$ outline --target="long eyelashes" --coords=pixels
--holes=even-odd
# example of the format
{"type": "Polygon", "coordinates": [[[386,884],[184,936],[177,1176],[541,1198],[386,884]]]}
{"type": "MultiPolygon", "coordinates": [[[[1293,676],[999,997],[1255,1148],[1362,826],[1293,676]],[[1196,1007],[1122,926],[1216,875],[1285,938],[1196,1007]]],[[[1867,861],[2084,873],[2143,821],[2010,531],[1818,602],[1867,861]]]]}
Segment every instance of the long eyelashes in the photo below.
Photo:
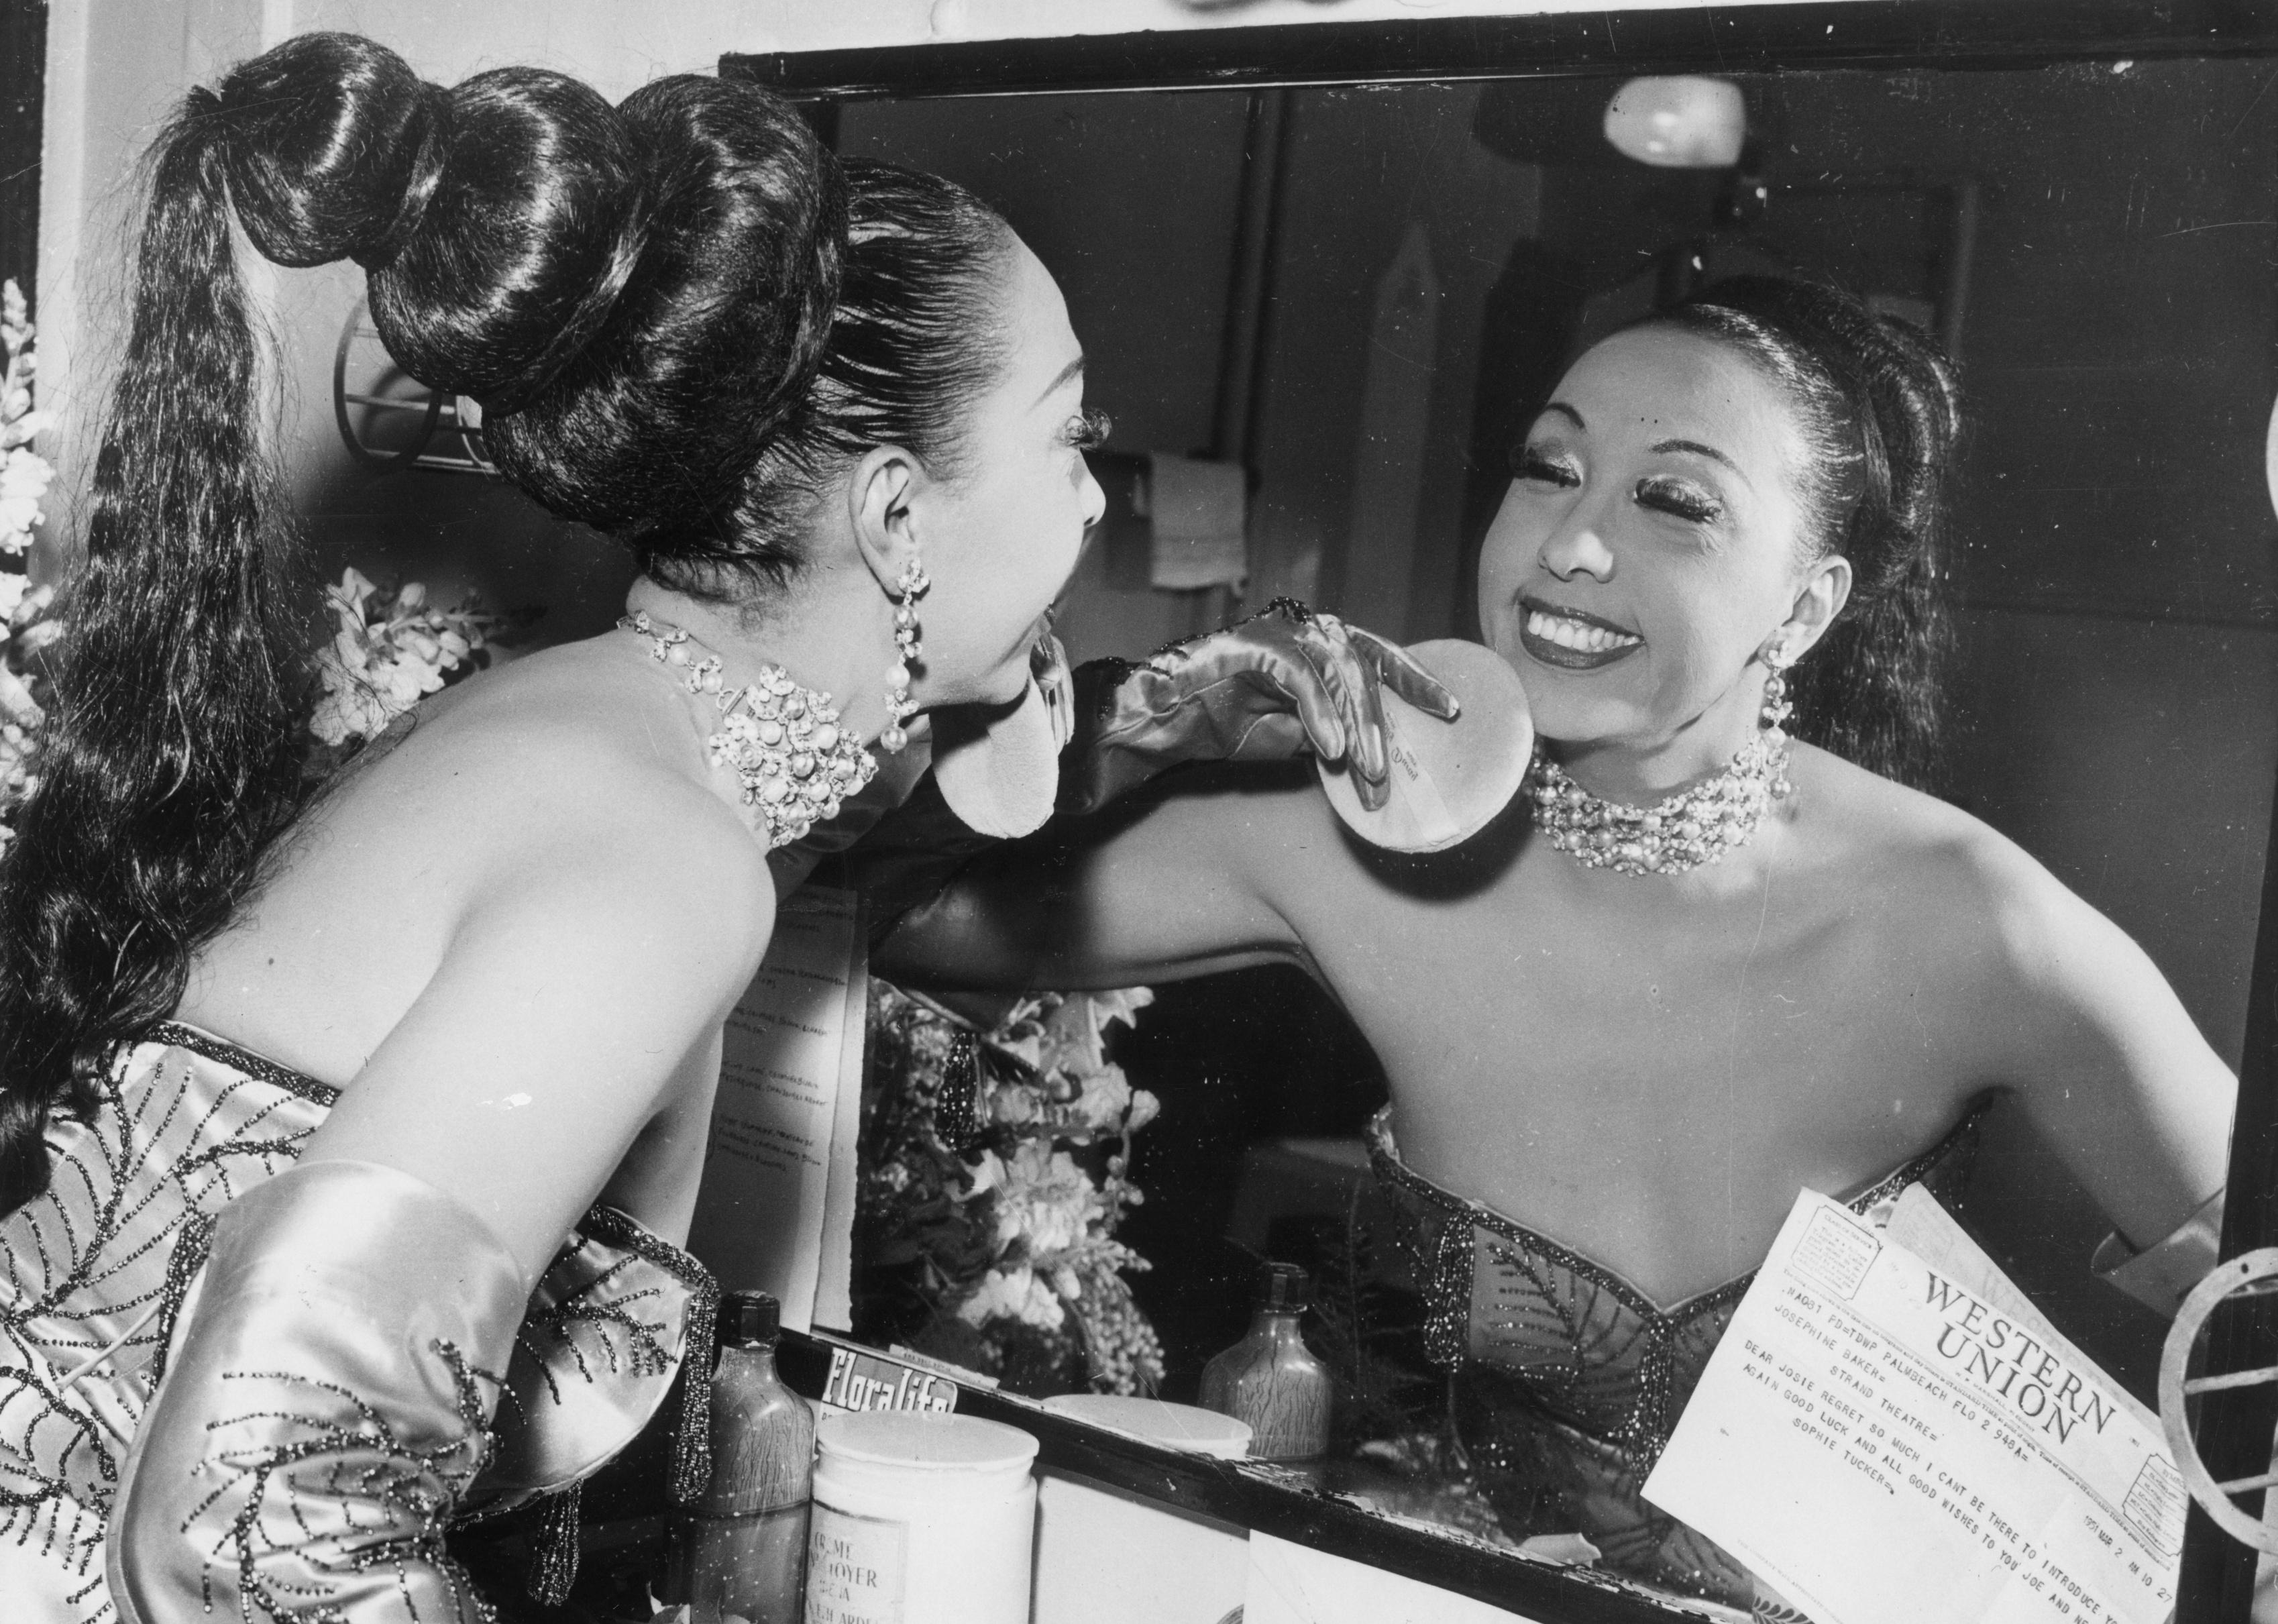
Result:
{"type": "Polygon", "coordinates": [[[1579,483],[1574,469],[1531,447],[1521,446],[1513,449],[1510,461],[1510,471],[1515,478],[1540,481],[1563,486],[1571,486],[1579,483]]]}
{"type": "Polygon", "coordinates": [[[1066,433],[1066,441],[1077,449],[1087,451],[1098,449],[1105,444],[1112,430],[1112,421],[1106,413],[1096,408],[1086,408],[1069,422],[1066,433]]]}
{"type": "Polygon", "coordinates": [[[1658,509],[1691,523],[1708,524],[1721,517],[1722,509],[1716,502],[1693,491],[1670,482],[1648,479],[1640,481],[1636,490],[1636,498],[1641,505],[1658,509]]]}
{"type": "MultiPolygon", "coordinates": [[[[1643,507],[1694,525],[1709,525],[1723,517],[1724,510],[1720,503],[1686,484],[1672,479],[1648,478],[1638,481],[1632,498],[1643,507]]],[[[1570,489],[1581,484],[1580,472],[1571,463],[1530,446],[1516,447],[1510,456],[1510,472],[1515,479],[1570,489]]]]}

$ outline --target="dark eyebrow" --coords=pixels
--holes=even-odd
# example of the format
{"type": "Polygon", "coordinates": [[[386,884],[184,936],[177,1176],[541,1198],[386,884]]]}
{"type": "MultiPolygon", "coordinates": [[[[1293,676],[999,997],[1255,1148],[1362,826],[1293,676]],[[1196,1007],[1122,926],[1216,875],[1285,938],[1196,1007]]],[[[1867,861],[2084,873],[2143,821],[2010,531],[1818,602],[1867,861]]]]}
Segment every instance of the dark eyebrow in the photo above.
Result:
{"type": "Polygon", "coordinates": [[[1753,483],[1737,463],[1722,452],[1703,443],[1682,439],[1673,439],[1658,442],[1650,448],[1655,453],[1688,452],[1703,456],[1725,466],[1753,487],[1753,483]]]}
{"type": "Polygon", "coordinates": [[[1036,399],[1040,402],[1050,396],[1071,380],[1083,374],[1086,367],[1086,357],[1081,353],[1060,371],[1036,399]]]}

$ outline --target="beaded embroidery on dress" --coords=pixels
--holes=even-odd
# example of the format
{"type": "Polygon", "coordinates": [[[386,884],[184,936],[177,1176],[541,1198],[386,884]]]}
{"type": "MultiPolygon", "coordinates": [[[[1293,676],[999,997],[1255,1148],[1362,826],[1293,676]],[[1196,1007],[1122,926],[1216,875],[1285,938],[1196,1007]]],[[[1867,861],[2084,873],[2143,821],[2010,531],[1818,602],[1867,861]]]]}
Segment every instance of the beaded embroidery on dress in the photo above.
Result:
{"type": "MultiPolygon", "coordinates": [[[[1750,1572],[1717,1545],[1642,1500],[1639,1492],[1754,1276],[1753,1272],[1663,1309],[1617,1274],[1481,1205],[1458,1197],[1418,1175],[1400,1160],[1388,1106],[1368,1124],[1369,1157],[1425,1297],[1425,1352],[1449,1374],[1455,1436],[1510,1537],[1581,1532],[1601,1551],[1602,1567],[1649,1583],[1762,1613],[1767,1601],[1750,1572]]],[[[1862,1214],[1922,1182],[1950,1209],[1959,1205],[1989,1100],[1979,1100],[1940,1142],[1849,1200],[1862,1214]]]]}
{"type": "MultiPolygon", "coordinates": [[[[9,1624],[100,1624],[116,1616],[104,1581],[104,1532],[123,1466],[157,1385],[176,1311],[202,1262],[210,1221],[233,1200],[294,1164],[337,1092],[192,1029],[172,1023],[119,1055],[86,1121],[54,1117],[46,1136],[53,1173],[50,1190],[0,1221],[0,1590],[9,1624]]],[[[506,1398],[490,1429],[472,1428],[447,1466],[473,1481],[465,1502],[473,1515],[493,1514],[549,1493],[573,1508],[575,1485],[621,1450],[654,1414],[684,1359],[708,1360],[715,1291],[703,1267],[612,1209],[596,1208],[571,1235],[531,1300],[505,1377],[506,1398]]],[[[708,1475],[708,1383],[690,1383],[675,1477],[708,1475]]]]}

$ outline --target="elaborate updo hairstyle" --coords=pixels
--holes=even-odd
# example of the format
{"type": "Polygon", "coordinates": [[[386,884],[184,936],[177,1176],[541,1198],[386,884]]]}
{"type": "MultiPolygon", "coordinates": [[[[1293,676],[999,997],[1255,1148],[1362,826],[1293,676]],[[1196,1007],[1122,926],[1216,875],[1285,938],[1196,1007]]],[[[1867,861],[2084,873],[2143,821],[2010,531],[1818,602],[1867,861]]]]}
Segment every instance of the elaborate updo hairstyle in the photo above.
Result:
{"type": "Polygon", "coordinates": [[[397,361],[422,383],[482,402],[487,445],[502,471],[553,512],[623,540],[644,571],[675,589],[732,601],[764,595],[799,571],[805,517],[835,475],[874,445],[895,442],[954,478],[966,409],[999,368],[1008,228],[970,195],[935,177],[837,161],[788,105],[756,87],[684,75],[652,83],[614,108],[582,82],[539,70],[496,70],[448,88],[424,83],[392,51],[352,35],[294,38],[189,96],[157,142],[125,352],[95,471],[84,559],[65,591],[72,635],[41,747],[38,783],[0,869],[0,1212],[45,1188],[48,1112],[93,1108],[113,1053],[173,1013],[195,951],[226,925],[300,807],[307,638],[294,548],[262,423],[259,354],[231,238],[233,217],[261,254],[288,266],[352,258],[366,268],[373,322],[397,361]]]}
{"type": "Polygon", "coordinates": [[[1938,761],[1940,673],[1949,635],[1941,591],[1947,479],[1961,422],[1953,366],[1930,339],[1906,322],[1877,315],[1854,296],[1823,286],[1762,275],[1721,280],[1634,325],[1670,326],[1731,345],[1756,365],[1785,394],[1804,440],[1806,464],[1800,470],[1810,559],[1839,554],[1852,563],[1854,587],[1839,618],[1789,675],[1793,733],[1871,770],[1917,787],[1933,787],[1938,761]]]}

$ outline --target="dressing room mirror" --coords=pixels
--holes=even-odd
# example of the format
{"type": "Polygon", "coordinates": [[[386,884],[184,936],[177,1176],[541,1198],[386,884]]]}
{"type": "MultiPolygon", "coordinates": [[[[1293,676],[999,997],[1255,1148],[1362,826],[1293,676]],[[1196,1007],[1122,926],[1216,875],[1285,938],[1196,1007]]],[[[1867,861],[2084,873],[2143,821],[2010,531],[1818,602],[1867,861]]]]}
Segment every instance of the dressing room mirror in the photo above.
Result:
{"type": "MultiPolygon", "coordinates": [[[[1146,650],[1288,594],[1403,640],[1479,636],[1473,573],[1518,438],[1570,359],[1614,327],[1720,275],[1778,270],[1834,282],[1938,338],[1960,363],[1967,410],[1945,584],[1954,615],[1943,793],[2012,839],[2144,947],[2226,1063],[2241,1064],[2278,748],[2278,537],[2263,456],[2278,371],[2270,177],[2278,171],[2278,105],[2263,58],[2106,58],[1953,71],[1918,65],[1726,73],[1664,111],[1708,126],[1701,168],[1637,161],[1654,110],[1623,88],[1638,72],[1161,90],[1051,86],[1048,58],[1022,58],[1017,95],[897,95],[888,63],[855,96],[815,95],[814,113],[842,154],[939,171],[992,202],[1059,278],[1089,358],[1087,395],[1115,424],[1094,464],[1111,502],[1059,619],[1073,657],[1146,650]],[[1169,561],[1148,511],[1167,457],[1233,464],[1238,510],[1210,559],[1169,561]]],[[[1106,1061],[1158,1109],[1032,1076],[1019,1085],[1072,1123],[1059,1173],[997,1167],[1036,1202],[1033,1224],[1135,1186],[1114,1237],[1148,1266],[1121,1274],[1159,1352],[1162,1396],[1193,1401],[1205,1361],[1244,1334],[1250,1275],[1265,1258],[1306,1265],[1319,1292],[1308,1335],[1341,1383],[1331,1458],[1302,1482],[1508,1551],[1516,1544],[1443,1447],[1445,1391],[1426,1354],[1418,1283],[1392,1239],[1361,1135],[1386,1096],[1381,1069],[1337,1004],[1296,968],[1267,966],[1159,988],[1145,1008],[1036,1007],[982,1063],[1010,1069],[1077,1053],[1104,1023],[1106,1061]]],[[[2086,1259],[2109,1225],[2015,1113],[1994,1109],[1962,1210],[1979,1241],[2082,1348],[2149,1399],[2163,1323],[2090,1276],[2086,1259]]],[[[975,1366],[1036,1393],[1113,1382],[1131,1349],[1089,1358],[1072,1280],[1024,1275],[977,1311],[932,1324],[914,1280],[974,1237],[935,1228],[913,1201],[873,1222],[857,1260],[857,1335],[975,1366]]],[[[777,57],[728,65],[814,94],[829,73],[777,57]]],[[[988,1123],[949,1136],[978,1157],[988,1123]]],[[[873,1161],[865,1188],[911,1176],[873,1161]]]]}

